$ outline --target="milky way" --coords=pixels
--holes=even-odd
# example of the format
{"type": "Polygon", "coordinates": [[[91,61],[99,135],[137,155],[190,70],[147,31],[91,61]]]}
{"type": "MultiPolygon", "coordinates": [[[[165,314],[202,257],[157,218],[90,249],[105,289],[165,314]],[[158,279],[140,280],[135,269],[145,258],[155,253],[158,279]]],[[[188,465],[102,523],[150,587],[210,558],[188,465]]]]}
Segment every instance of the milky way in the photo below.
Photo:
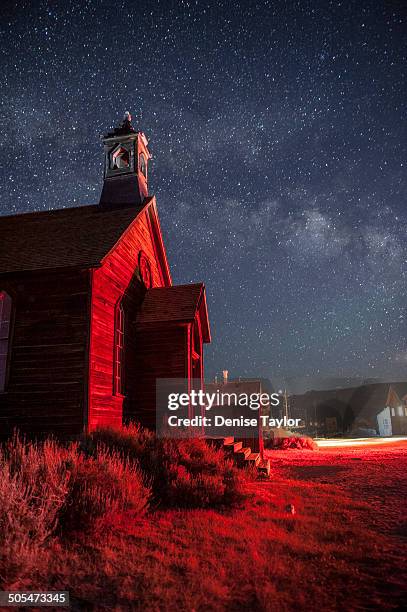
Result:
{"type": "Polygon", "coordinates": [[[119,122],[125,109],[132,112],[134,125],[148,135],[153,158],[150,168],[150,191],[156,195],[174,282],[205,281],[214,343],[207,350],[206,369],[209,376],[226,367],[232,376],[263,376],[296,389],[314,387],[318,378],[405,379],[407,359],[406,296],[406,207],[405,54],[406,17],[402,2],[250,2],[127,2],[21,2],[1,8],[1,47],[0,209],[2,214],[97,203],[101,191],[103,155],[99,135],[119,122]]]}

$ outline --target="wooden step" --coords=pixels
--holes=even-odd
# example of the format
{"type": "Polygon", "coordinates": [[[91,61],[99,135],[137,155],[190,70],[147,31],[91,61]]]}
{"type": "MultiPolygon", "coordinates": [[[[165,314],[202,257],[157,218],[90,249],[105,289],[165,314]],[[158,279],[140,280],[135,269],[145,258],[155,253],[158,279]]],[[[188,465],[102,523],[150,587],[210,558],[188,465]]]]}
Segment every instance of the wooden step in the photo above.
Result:
{"type": "Polygon", "coordinates": [[[251,465],[258,466],[261,461],[261,458],[260,453],[251,453],[246,459],[247,462],[251,465]]]}
{"type": "Polygon", "coordinates": [[[257,466],[257,468],[259,475],[268,477],[270,476],[271,466],[270,459],[262,459],[257,466]]]}
{"type": "Polygon", "coordinates": [[[271,470],[271,463],[269,459],[261,459],[260,453],[252,452],[250,447],[243,447],[243,443],[239,441],[235,441],[234,437],[219,438],[208,438],[207,442],[214,445],[218,448],[222,448],[229,453],[238,465],[240,467],[244,467],[249,465],[257,467],[258,478],[269,478],[271,470]]]}
{"type": "Polygon", "coordinates": [[[242,448],[243,447],[243,443],[241,442],[231,442],[233,443],[226,444],[224,445],[224,449],[231,452],[235,453],[239,452],[242,448]]]}
{"type": "Polygon", "coordinates": [[[245,448],[242,448],[233,455],[233,456],[239,464],[243,464],[250,455],[252,450],[248,447],[243,447],[245,448]]]}

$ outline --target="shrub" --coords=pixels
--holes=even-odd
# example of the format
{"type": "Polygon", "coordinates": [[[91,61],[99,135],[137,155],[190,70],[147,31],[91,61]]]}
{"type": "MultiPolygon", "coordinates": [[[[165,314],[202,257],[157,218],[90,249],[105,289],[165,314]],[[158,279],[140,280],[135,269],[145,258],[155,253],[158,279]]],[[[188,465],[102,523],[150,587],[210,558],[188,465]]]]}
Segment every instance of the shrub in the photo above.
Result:
{"type": "Polygon", "coordinates": [[[81,443],[81,448],[86,455],[94,455],[99,444],[105,446],[107,449],[114,450],[122,456],[129,460],[138,462],[145,467],[148,462],[148,458],[156,446],[156,437],[153,432],[134,423],[130,423],[129,425],[118,428],[108,427],[99,428],[82,438],[81,443]]]}
{"type": "Polygon", "coordinates": [[[151,491],[139,468],[99,444],[94,450],[94,456],[86,457],[80,450],[77,443],[65,447],[50,439],[42,443],[27,443],[16,434],[11,440],[0,448],[0,577],[4,580],[12,580],[13,575],[26,575],[38,562],[45,549],[42,545],[58,531],[63,534],[77,529],[87,530],[96,528],[113,513],[127,511],[138,516],[142,515],[148,507],[151,491]]]}
{"type": "Polygon", "coordinates": [[[202,439],[159,439],[151,432],[131,423],[130,425],[119,429],[105,428],[96,430],[84,438],[82,446],[86,453],[94,454],[98,444],[102,443],[112,452],[118,453],[123,459],[136,463],[151,479],[153,494],[156,503],[168,507],[209,507],[229,505],[239,502],[244,496],[244,485],[246,477],[243,471],[235,467],[231,460],[227,459],[223,451],[211,447],[202,439]]]}
{"type": "Polygon", "coordinates": [[[161,498],[166,505],[181,507],[210,507],[231,505],[242,500],[244,496],[245,473],[237,468],[230,459],[226,458],[224,452],[208,445],[203,439],[167,439],[161,441],[161,462],[156,472],[156,487],[160,492],[161,498]]]}
{"type": "Polygon", "coordinates": [[[177,506],[200,507],[216,506],[224,500],[225,492],[225,484],[221,476],[216,476],[205,474],[199,474],[193,477],[186,469],[183,465],[178,465],[171,468],[169,472],[170,480],[165,492],[168,505],[177,506]]]}
{"type": "Polygon", "coordinates": [[[65,502],[69,484],[69,474],[66,469],[66,462],[74,449],[61,449],[54,441],[48,440],[43,445],[27,444],[17,434],[0,450],[0,575],[3,580],[12,580],[14,576],[27,574],[33,566],[38,565],[44,543],[54,532],[58,522],[59,514],[65,502]]]}
{"type": "Polygon", "coordinates": [[[87,457],[80,453],[76,455],[75,460],[71,467],[70,485],[64,506],[62,509],[60,522],[63,531],[96,529],[106,519],[116,513],[127,511],[134,515],[139,516],[143,515],[148,508],[151,492],[145,478],[138,467],[126,460],[116,452],[110,450],[105,446],[99,444],[95,449],[94,457],[87,457]]]}
{"type": "Polygon", "coordinates": [[[319,450],[317,445],[312,438],[305,436],[286,436],[280,438],[276,437],[276,438],[270,440],[266,448],[277,450],[298,449],[315,450],[319,450]]]}

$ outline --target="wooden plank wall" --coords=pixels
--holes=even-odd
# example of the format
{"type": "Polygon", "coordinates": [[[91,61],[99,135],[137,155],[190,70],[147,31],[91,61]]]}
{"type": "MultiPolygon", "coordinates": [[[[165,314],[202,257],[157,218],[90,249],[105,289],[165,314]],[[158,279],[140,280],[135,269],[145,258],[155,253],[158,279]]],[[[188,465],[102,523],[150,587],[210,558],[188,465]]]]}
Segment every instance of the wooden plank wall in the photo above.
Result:
{"type": "Polygon", "coordinates": [[[186,378],[188,369],[188,357],[187,348],[188,326],[172,324],[172,326],[161,327],[151,326],[136,332],[135,343],[137,348],[136,373],[132,390],[129,400],[125,402],[124,411],[124,421],[136,420],[146,427],[154,429],[156,421],[156,378],[186,378]]]}
{"type": "Polygon", "coordinates": [[[1,288],[7,291],[13,298],[13,316],[9,378],[6,393],[0,394],[0,436],[8,435],[14,427],[33,436],[40,436],[51,433],[61,437],[73,437],[81,433],[84,425],[85,404],[85,372],[88,317],[89,276],[87,271],[66,271],[16,274],[0,281],[1,288]]]}
{"type": "Polygon", "coordinates": [[[138,373],[134,369],[134,361],[138,347],[133,350],[129,347],[135,327],[135,321],[145,290],[138,273],[138,257],[141,249],[145,252],[151,264],[153,286],[162,286],[162,279],[149,228],[148,210],[141,214],[133,228],[125,234],[112,252],[106,259],[102,267],[94,271],[92,286],[92,316],[90,350],[89,389],[89,428],[93,429],[100,425],[118,425],[122,423],[123,413],[123,397],[113,395],[114,335],[115,309],[118,302],[125,296],[125,321],[127,329],[125,336],[127,367],[125,374],[125,385],[129,386],[129,380],[138,373]]]}

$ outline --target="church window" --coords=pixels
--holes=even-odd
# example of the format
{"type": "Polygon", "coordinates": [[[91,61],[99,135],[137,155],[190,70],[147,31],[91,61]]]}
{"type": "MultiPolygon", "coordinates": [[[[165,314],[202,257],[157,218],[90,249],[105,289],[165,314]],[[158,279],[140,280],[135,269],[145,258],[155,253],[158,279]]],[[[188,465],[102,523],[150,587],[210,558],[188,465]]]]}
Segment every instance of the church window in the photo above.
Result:
{"type": "Polygon", "coordinates": [[[145,153],[140,153],[139,158],[139,166],[141,173],[145,176],[143,177],[147,178],[147,167],[146,158],[144,154],[145,153]]]}
{"type": "Polygon", "coordinates": [[[124,346],[124,311],[122,301],[116,306],[115,319],[114,344],[113,391],[115,395],[123,395],[124,390],[123,377],[124,346]]]}
{"type": "Polygon", "coordinates": [[[4,291],[0,291],[0,392],[5,391],[7,379],[7,375],[10,339],[12,302],[11,297],[4,291]]]}
{"type": "Polygon", "coordinates": [[[152,282],[152,273],[150,264],[148,259],[144,252],[140,250],[139,257],[139,269],[141,278],[143,283],[147,289],[151,288],[153,283],[152,282]]]}

